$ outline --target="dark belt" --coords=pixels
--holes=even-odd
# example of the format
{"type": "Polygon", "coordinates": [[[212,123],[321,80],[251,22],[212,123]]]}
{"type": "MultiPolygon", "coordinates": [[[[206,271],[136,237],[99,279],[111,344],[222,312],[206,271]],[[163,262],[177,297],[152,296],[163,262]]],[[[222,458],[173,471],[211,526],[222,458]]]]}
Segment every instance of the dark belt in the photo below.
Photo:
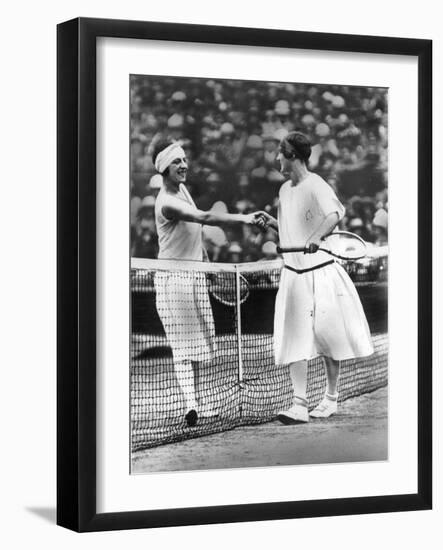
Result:
{"type": "Polygon", "coordinates": [[[334,260],[331,260],[324,263],[315,266],[310,268],[298,270],[285,264],[284,267],[288,269],[289,270],[296,272],[297,274],[301,274],[319,269],[331,264],[334,263],[334,260]]]}

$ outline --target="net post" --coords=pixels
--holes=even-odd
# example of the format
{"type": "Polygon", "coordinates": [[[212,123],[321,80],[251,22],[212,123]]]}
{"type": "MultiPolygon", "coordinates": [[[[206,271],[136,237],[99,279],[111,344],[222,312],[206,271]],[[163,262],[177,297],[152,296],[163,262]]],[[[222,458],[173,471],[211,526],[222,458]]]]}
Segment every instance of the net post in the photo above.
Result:
{"type": "Polygon", "coordinates": [[[239,265],[235,264],[236,290],[236,300],[237,334],[238,358],[238,382],[240,387],[242,386],[243,378],[243,362],[242,358],[241,325],[241,299],[240,274],[239,265]]]}

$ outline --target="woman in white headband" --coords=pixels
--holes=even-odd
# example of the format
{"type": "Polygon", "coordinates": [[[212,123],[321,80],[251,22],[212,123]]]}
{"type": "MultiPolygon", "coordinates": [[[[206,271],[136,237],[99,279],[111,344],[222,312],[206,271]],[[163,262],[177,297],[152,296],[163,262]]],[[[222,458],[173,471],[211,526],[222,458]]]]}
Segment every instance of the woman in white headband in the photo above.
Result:
{"type": "MultiPolygon", "coordinates": [[[[172,351],[176,376],[185,399],[185,420],[189,426],[195,425],[199,417],[203,418],[217,415],[217,411],[211,410],[207,404],[199,403],[196,396],[199,364],[212,360],[216,351],[214,322],[204,273],[183,270],[179,272],[158,271],[155,278],[157,309],[172,351]]],[[[159,259],[165,259],[201,261],[206,259],[202,238],[202,225],[233,225],[246,224],[264,227],[264,217],[262,211],[251,214],[232,214],[221,212],[203,211],[197,208],[185,184],[188,166],[185,152],[178,142],[170,140],[161,140],[154,145],[152,158],[156,169],[163,177],[163,185],[157,197],[155,207],[155,219],[159,244],[159,259]]]]}

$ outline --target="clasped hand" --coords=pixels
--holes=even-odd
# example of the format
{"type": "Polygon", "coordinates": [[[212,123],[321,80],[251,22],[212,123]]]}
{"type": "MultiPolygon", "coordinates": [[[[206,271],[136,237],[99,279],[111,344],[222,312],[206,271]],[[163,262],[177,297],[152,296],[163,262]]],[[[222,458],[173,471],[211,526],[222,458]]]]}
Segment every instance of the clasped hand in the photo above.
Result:
{"type": "Polygon", "coordinates": [[[315,253],[319,250],[321,242],[321,238],[314,237],[310,237],[308,240],[305,245],[305,249],[304,253],[306,254],[310,254],[315,253]]]}
{"type": "Polygon", "coordinates": [[[270,224],[273,219],[267,212],[263,211],[258,211],[253,214],[254,218],[254,224],[258,227],[263,231],[266,231],[270,225],[270,224]]]}

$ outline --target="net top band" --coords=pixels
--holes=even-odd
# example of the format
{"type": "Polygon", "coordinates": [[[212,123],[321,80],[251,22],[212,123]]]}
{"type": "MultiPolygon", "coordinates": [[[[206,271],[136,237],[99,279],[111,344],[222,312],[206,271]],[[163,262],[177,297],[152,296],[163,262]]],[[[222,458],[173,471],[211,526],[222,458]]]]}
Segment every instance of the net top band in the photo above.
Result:
{"type": "Polygon", "coordinates": [[[253,272],[259,270],[269,270],[283,268],[283,262],[281,259],[265,261],[238,263],[218,263],[183,260],[164,260],[140,258],[131,258],[131,269],[135,269],[179,271],[217,272],[229,272],[233,273],[238,272],[242,273],[249,272],[253,272]]]}

